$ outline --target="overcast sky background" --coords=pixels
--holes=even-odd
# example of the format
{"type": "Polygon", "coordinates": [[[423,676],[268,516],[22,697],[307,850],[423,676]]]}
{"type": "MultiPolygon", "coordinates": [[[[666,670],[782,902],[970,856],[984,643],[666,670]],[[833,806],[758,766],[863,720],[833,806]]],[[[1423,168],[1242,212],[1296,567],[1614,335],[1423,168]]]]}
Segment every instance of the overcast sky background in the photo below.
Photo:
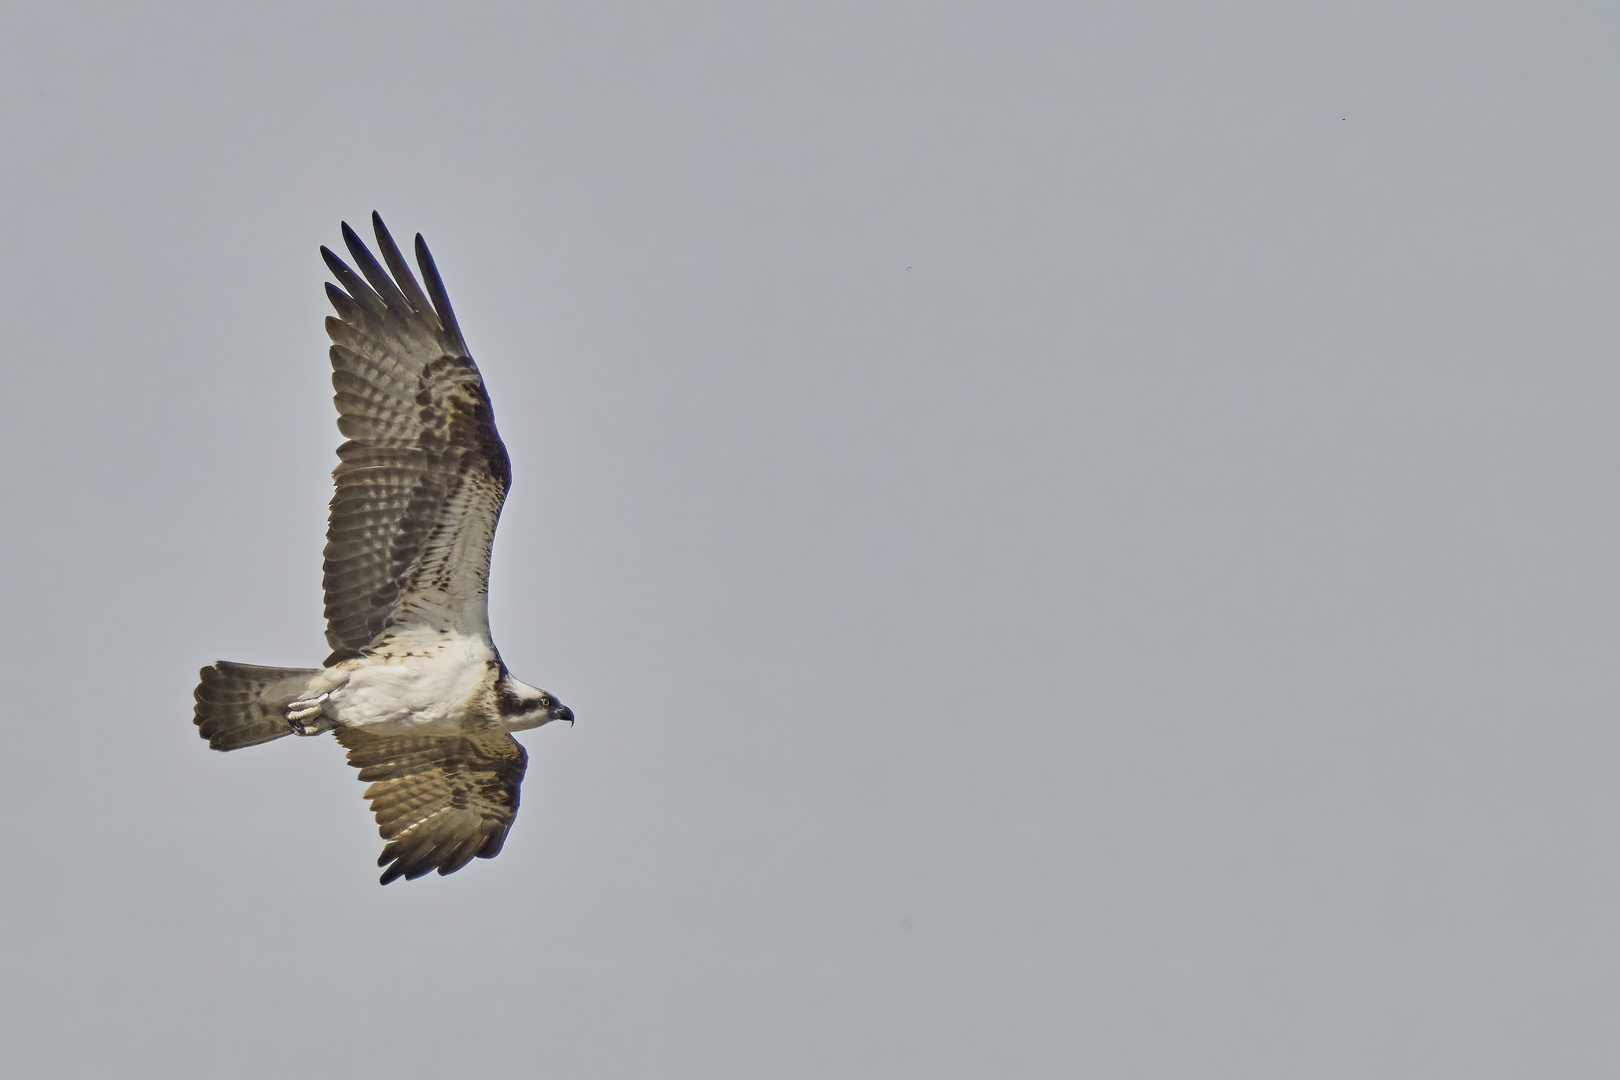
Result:
{"type": "Polygon", "coordinates": [[[1397,1078],[1612,1075],[1620,1065],[1620,622],[1620,229],[1620,7],[1588,3],[591,3],[11,4],[0,17],[0,284],[7,340],[4,499],[5,874],[0,876],[0,1070],[13,1077],[281,1076],[1397,1078]],[[495,549],[492,624],[513,672],[569,702],[580,722],[531,732],[524,806],[503,854],[449,878],[377,886],[378,841],[357,780],[329,738],[210,753],[190,723],[196,669],[216,659],[307,666],[323,658],[319,563],[335,448],[318,247],[378,208],[399,236],[425,232],[491,392],[516,477],[495,549]]]}

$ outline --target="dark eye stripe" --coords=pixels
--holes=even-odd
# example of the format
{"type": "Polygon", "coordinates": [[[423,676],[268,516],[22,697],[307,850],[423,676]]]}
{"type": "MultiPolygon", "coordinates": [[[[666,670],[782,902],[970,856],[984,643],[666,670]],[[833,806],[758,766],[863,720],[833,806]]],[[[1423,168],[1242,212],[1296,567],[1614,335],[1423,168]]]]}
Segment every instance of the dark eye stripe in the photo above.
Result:
{"type": "Polygon", "coordinates": [[[530,704],[502,685],[497,692],[497,704],[501,715],[512,715],[526,711],[530,704]]]}

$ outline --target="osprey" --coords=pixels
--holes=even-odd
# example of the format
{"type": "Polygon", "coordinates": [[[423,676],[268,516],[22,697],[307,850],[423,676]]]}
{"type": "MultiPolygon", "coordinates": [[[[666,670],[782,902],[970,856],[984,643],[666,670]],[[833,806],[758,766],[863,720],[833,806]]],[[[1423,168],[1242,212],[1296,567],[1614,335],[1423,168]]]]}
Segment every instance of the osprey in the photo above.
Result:
{"type": "Polygon", "coordinates": [[[292,735],[314,736],[331,730],[363,781],[383,839],[381,883],[454,872],[474,858],[498,854],[515,815],[527,757],[510,733],[574,717],[553,695],[513,678],[492,642],[487,617],[487,584],[493,535],[510,480],[509,463],[478,368],[468,353],[436,267],[420,234],[414,244],[425,293],[376,213],[371,217],[386,270],[345,222],[341,232],[360,274],[323,246],[320,253],[340,286],[326,285],[337,318],[326,318],[339,430],[348,439],[339,449],[324,557],[326,636],[332,652],[320,669],[266,667],[221,661],[201,670],[193,721],[213,749],[232,750],[292,735]]]}

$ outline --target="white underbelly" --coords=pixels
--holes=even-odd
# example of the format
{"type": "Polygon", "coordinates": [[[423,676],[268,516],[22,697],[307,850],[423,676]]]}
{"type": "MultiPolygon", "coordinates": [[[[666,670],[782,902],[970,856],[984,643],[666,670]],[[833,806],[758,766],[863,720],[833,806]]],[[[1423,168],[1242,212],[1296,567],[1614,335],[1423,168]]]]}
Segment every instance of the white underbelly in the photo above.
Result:
{"type": "Polygon", "coordinates": [[[458,639],[418,654],[391,656],[383,654],[351,670],[342,685],[332,689],[325,703],[325,712],[343,727],[364,728],[380,734],[460,730],[471,700],[489,680],[488,661],[493,657],[482,642],[458,639]]]}

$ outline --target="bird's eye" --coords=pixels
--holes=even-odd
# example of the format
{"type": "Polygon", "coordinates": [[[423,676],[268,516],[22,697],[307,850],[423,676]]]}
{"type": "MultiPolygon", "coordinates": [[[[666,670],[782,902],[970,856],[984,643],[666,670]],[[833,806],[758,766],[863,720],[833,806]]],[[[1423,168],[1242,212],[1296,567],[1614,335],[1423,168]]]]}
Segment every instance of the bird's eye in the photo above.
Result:
{"type": "Polygon", "coordinates": [[[551,700],[549,696],[542,694],[539,700],[540,707],[549,707],[551,704],[551,700]]]}

